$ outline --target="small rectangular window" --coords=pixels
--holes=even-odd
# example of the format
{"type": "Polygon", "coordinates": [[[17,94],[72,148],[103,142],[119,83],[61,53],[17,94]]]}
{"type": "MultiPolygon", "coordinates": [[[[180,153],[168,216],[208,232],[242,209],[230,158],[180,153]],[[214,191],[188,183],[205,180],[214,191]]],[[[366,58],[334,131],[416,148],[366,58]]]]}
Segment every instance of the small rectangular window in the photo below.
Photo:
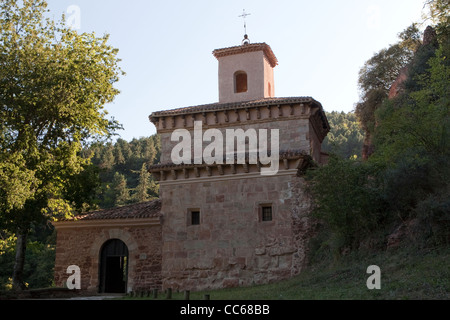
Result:
{"type": "Polygon", "coordinates": [[[268,221],[272,221],[273,217],[272,216],[272,206],[266,205],[261,207],[261,220],[265,222],[268,221]]]}
{"type": "Polygon", "coordinates": [[[200,211],[191,211],[191,225],[200,225],[200,211]]]}

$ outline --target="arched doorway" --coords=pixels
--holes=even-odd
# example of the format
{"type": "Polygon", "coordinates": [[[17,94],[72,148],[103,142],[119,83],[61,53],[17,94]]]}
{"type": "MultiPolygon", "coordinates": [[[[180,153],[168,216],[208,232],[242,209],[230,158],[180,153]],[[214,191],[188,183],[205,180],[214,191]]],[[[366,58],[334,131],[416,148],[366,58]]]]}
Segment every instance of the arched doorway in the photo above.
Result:
{"type": "Polygon", "coordinates": [[[100,253],[99,292],[102,293],[126,293],[127,288],[128,270],[128,249],[125,243],[118,239],[113,239],[108,241],[103,245],[100,253]]]}

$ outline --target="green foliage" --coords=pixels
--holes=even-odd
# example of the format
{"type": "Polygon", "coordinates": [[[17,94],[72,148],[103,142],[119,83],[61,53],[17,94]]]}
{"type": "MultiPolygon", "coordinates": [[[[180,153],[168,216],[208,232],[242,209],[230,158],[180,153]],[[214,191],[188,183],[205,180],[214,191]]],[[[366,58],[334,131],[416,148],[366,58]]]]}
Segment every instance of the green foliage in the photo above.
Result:
{"type": "MultiPolygon", "coordinates": [[[[423,56],[421,61],[417,61],[416,65],[428,66],[426,72],[422,71],[425,67],[416,67],[417,72],[410,76],[418,83],[397,99],[385,102],[383,106],[377,113],[379,125],[376,132],[377,147],[380,150],[376,158],[389,162],[394,162],[407,154],[424,162],[440,161],[449,157],[449,130],[450,92],[447,87],[450,82],[450,62],[447,58],[450,52],[444,52],[442,46],[439,50],[435,50],[434,56],[430,58],[423,56]]],[[[437,169],[445,169],[445,166],[437,169]]]]}
{"type": "Polygon", "coordinates": [[[92,164],[83,165],[83,171],[67,180],[67,185],[64,192],[63,197],[72,204],[72,206],[76,212],[85,212],[97,208],[97,201],[96,192],[94,192],[100,188],[100,169],[96,166],[92,164]]]}
{"type": "Polygon", "coordinates": [[[373,89],[365,94],[364,100],[358,103],[355,110],[357,117],[361,124],[366,136],[371,136],[375,129],[376,124],[375,115],[375,111],[381,106],[383,102],[388,96],[384,89],[373,89]]]}
{"type": "Polygon", "coordinates": [[[441,23],[436,41],[418,47],[410,56],[411,44],[417,40],[412,29],[400,35],[402,42],[391,50],[395,54],[391,56],[384,50],[374,56],[362,70],[360,82],[364,95],[356,110],[357,115],[375,150],[367,162],[361,162],[331,158],[328,166],[320,167],[309,173],[311,188],[316,204],[315,213],[322,225],[320,235],[312,242],[313,254],[317,256],[326,247],[338,256],[343,248],[363,246],[378,241],[373,247],[386,248],[386,236],[406,221],[410,226],[410,245],[427,246],[441,246],[450,244],[449,184],[450,178],[450,136],[449,131],[450,117],[450,35],[444,31],[450,27],[441,23]],[[395,98],[388,99],[387,91],[396,73],[407,65],[408,73],[403,89],[395,98]],[[404,56],[402,46],[410,47],[404,56]],[[401,56],[408,59],[396,59],[401,56]]]}
{"type": "Polygon", "coordinates": [[[16,241],[16,237],[7,232],[2,230],[0,233],[0,267],[1,265],[0,272],[0,291],[12,288],[11,278],[12,274],[11,271],[14,266],[14,261],[15,251],[14,246],[16,241]]]}
{"type": "Polygon", "coordinates": [[[147,138],[134,139],[129,142],[119,138],[115,144],[109,142],[105,144],[99,143],[94,144],[84,150],[84,154],[92,158],[93,165],[99,170],[100,185],[95,196],[97,200],[97,205],[101,208],[110,208],[119,205],[123,205],[150,200],[158,197],[159,193],[159,185],[147,171],[148,166],[159,163],[160,153],[161,146],[159,136],[155,135],[147,138]]]}
{"type": "Polygon", "coordinates": [[[378,226],[383,217],[382,185],[376,177],[377,167],[366,162],[342,159],[332,156],[327,165],[308,172],[309,178],[311,179],[310,190],[313,194],[316,203],[314,215],[322,221],[333,239],[338,242],[335,249],[339,250],[344,247],[358,248],[360,241],[378,226]]]}
{"type": "Polygon", "coordinates": [[[72,199],[79,208],[81,199],[74,199],[75,192],[68,189],[70,179],[79,175],[88,165],[88,161],[79,156],[82,144],[96,135],[108,135],[118,126],[116,122],[107,119],[102,106],[113,101],[118,92],[114,87],[121,72],[117,65],[117,50],[107,45],[108,37],[97,38],[93,33],[78,34],[63,25],[58,25],[43,16],[46,8],[46,1],[23,1],[22,6],[15,0],[3,1],[0,7],[0,89],[2,93],[0,100],[1,137],[0,156],[2,163],[0,177],[13,175],[24,182],[20,186],[14,181],[6,183],[4,178],[0,178],[1,184],[2,205],[5,209],[6,222],[21,221],[25,231],[27,223],[38,221],[40,213],[52,213],[47,207],[49,202],[61,201],[71,205],[64,195],[72,194],[72,199]],[[32,212],[23,210],[28,201],[28,209],[33,208],[32,212]],[[16,195],[16,191],[20,191],[20,197],[16,195]]]}
{"type": "Polygon", "coordinates": [[[128,191],[126,179],[124,175],[117,172],[116,172],[114,176],[113,181],[111,187],[112,198],[113,206],[116,207],[124,205],[129,201],[129,191],[128,191]]]}
{"type": "Polygon", "coordinates": [[[425,6],[428,10],[424,15],[424,19],[432,22],[436,24],[445,24],[450,25],[450,14],[449,16],[450,8],[450,2],[447,0],[425,0],[425,6]]]}
{"type": "MultiPolygon", "coordinates": [[[[1,226],[12,233],[16,233],[18,239],[26,239],[26,235],[32,224],[40,224],[60,216],[70,214],[83,207],[83,203],[92,200],[80,198],[90,193],[83,184],[84,191],[78,192],[73,189],[81,184],[69,182],[73,179],[81,179],[80,175],[89,165],[89,160],[79,156],[82,146],[93,139],[109,135],[121,126],[115,121],[108,119],[103,105],[112,102],[119,92],[114,86],[122,72],[118,66],[117,49],[108,45],[108,36],[96,37],[94,33],[79,34],[64,25],[44,17],[47,5],[45,0],[5,0],[0,3],[0,160],[0,192],[1,226]]],[[[18,253],[13,281],[15,286],[21,289],[25,247],[21,247],[18,253]]]]}
{"type": "Polygon", "coordinates": [[[361,93],[361,100],[356,106],[355,112],[369,140],[374,130],[376,124],[375,119],[375,111],[380,107],[382,103],[388,96],[390,88],[397,78],[402,70],[410,63],[414,56],[414,53],[420,44],[419,35],[419,31],[414,23],[409,27],[399,34],[399,42],[381,50],[365,63],[359,74],[359,80],[358,82],[361,93]]]}
{"type": "MultiPolygon", "coordinates": [[[[51,230],[41,228],[33,227],[27,244],[26,259],[24,267],[24,279],[25,285],[29,288],[43,288],[53,286],[53,272],[55,257],[55,242],[51,230]]],[[[14,266],[14,260],[16,252],[15,243],[16,237],[5,231],[0,231],[0,291],[12,289],[12,284],[11,271],[14,266]]]]}
{"type": "Polygon", "coordinates": [[[450,91],[448,87],[450,80],[450,49],[443,44],[437,50],[435,45],[431,44],[418,51],[413,61],[410,74],[411,78],[404,94],[395,99],[385,102],[376,114],[378,126],[375,132],[375,140],[377,151],[373,156],[372,161],[386,164],[385,177],[387,188],[385,197],[392,211],[404,219],[419,219],[421,228],[420,232],[423,242],[437,244],[448,244],[450,231],[450,217],[448,213],[448,201],[450,174],[450,167],[448,163],[450,156],[450,91]]]}
{"type": "MultiPolygon", "coordinates": [[[[18,153],[12,154],[4,153],[0,153],[0,212],[6,212],[23,208],[27,199],[33,196],[33,188],[37,185],[39,180],[35,177],[35,172],[26,168],[24,157],[18,153]]],[[[0,216],[0,221],[5,216],[0,216]]]]}
{"type": "Polygon", "coordinates": [[[436,38],[431,44],[423,45],[419,47],[415,53],[414,57],[411,62],[408,66],[408,74],[409,76],[404,85],[406,91],[410,92],[414,92],[426,88],[428,84],[427,81],[424,81],[424,78],[428,77],[429,73],[430,66],[428,64],[431,58],[435,57],[435,53],[439,46],[436,38]]]}
{"type": "Polygon", "coordinates": [[[42,288],[51,287],[54,282],[54,276],[53,272],[55,257],[55,244],[49,244],[38,241],[34,241],[32,242],[28,242],[27,247],[25,269],[24,267],[25,280],[29,287],[34,288],[42,288]]]}
{"type": "Polygon", "coordinates": [[[414,210],[414,214],[417,218],[419,222],[418,225],[421,229],[420,232],[426,235],[425,241],[425,245],[450,245],[450,200],[449,196],[450,192],[449,186],[448,185],[437,192],[430,194],[418,203],[414,210]]]}
{"type": "Polygon", "coordinates": [[[135,189],[134,200],[137,202],[142,202],[147,201],[158,196],[159,187],[158,187],[153,179],[152,179],[147,167],[146,163],[144,163],[139,174],[139,184],[135,189]]]}
{"type": "MultiPolygon", "coordinates": [[[[148,165],[159,163],[160,151],[160,141],[157,135],[146,138],[134,139],[130,142],[120,139],[114,144],[110,142],[96,142],[85,148],[79,154],[86,159],[91,159],[92,164],[84,164],[82,172],[66,180],[67,185],[63,194],[64,198],[68,202],[50,201],[53,205],[46,208],[48,214],[66,217],[67,211],[80,212],[85,212],[92,209],[107,208],[154,199],[158,197],[159,186],[147,171],[148,165]],[[103,165],[109,161],[109,166],[103,165]],[[67,202],[72,205],[67,207],[67,202]]],[[[51,286],[53,279],[54,256],[55,240],[50,230],[43,230],[42,226],[32,225],[27,245],[26,260],[24,267],[24,281],[29,288],[38,288],[51,286]]],[[[14,233],[0,232],[0,291],[4,289],[11,289],[11,274],[13,269],[16,250],[14,246],[16,239],[14,233]]],[[[27,179],[18,175],[5,176],[4,183],[16,184],[16,193],[11,193],[10,197],[19,197],[23,196],[20,189],[27,179]]],[[[0,166],[6,165],[0,162],[0,166]]]]}
{"type": "Polygon", "coordinates": [[[402,68],[409,63],[413,55],[413,53],[408,46],[401,45],[401,43],[397,43],[385,49],[381,50],[365,63],[364,67],[360,70],[359,79],[359,87],[364,94],[369,92],[372,90],[382,90],[388,92],[392,84],[396,79],[402,68]]]}
{"type": "Polygon", "coordinates": [[[322,150],[326,152],[337,154],[339,156],[347,159],[360,157],[364,138],[363,132],[354,113],[334,112],[326,113],[327,118],[330,124],[331,130],[322,145],[322,150]]]}

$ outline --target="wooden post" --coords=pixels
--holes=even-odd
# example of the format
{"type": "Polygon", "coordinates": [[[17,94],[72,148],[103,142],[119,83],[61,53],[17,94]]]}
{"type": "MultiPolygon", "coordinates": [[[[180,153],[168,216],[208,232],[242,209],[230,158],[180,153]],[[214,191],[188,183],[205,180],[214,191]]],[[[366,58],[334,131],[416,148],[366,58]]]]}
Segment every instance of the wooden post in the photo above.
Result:
{"type": "Polygon", "coordinates": [[[167,294],[166,299],[171,299],[172,297],[172,289],[170,288],[167,289],[167,294]]]}
{"type": "Polygon", "coordinates": [[[184,293],[184,300],[189,300],[190,298],[190,291],[188,290],[187,289],[184,293]]]}
{"type": "Polygon", "coordinates": [[[205,294],[204,296],[204,300],[210,300],[210,295],[209,294],[205,294]]]}
{"type": "Polygon", "coordinates": [[[153,299],[157,299],[158,295],[158,289],[155,288],[153,291],[153,299]]]}

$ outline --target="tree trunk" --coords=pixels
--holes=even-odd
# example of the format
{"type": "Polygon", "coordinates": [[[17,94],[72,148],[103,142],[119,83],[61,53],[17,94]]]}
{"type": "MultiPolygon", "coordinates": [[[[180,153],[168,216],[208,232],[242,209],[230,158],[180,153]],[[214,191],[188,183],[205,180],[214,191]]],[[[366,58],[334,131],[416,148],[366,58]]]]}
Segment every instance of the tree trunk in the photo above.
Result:
{"type": "Polygon", "coordinates": [[[13,275],[13,289],[20,291],[26,288],[25,284],[23,280],[23,275],[25,259],[25,255],[27,239],[27,232],[19,228],[16,235],[17,236],[16,251],[15,261],[13,275]]]}

